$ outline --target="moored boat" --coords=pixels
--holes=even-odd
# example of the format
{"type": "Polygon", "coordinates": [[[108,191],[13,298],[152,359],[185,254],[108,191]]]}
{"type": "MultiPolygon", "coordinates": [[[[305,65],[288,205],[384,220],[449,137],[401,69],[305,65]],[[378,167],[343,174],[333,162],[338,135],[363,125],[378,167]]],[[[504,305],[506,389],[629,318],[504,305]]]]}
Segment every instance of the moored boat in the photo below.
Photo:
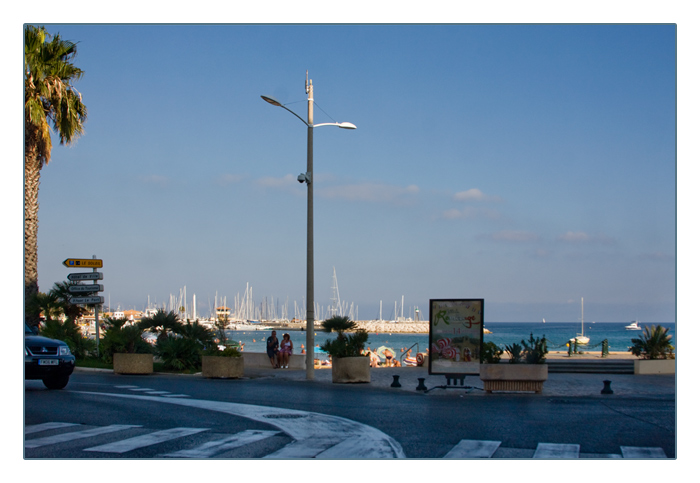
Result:
{"type": "Polygon", "coordinates": [[[633,322],[626,326],[625,327],[626,330],[642,330],[640,326],[639,328],[639,324],[638,321],[633,321],[633,322]]]}

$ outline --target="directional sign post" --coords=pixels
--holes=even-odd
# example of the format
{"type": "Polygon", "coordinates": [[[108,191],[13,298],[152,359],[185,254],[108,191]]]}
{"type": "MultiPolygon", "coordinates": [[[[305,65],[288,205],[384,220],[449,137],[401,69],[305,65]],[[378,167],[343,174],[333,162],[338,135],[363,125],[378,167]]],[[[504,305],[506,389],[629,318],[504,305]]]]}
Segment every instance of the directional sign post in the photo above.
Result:
{"type": "Polygon", "coordinates": [[[67,267],[72,268],[103,268],[103,261],[100,259],[80,259],[70,258],[65,260],[64,260],[63,264],[67,267]]]}
{"type": "Polygon", "coordinates": [[[87,273],[72,273],[67,276],[69,281],[82,281],[103,280],[103,273],[99,272],[89,272],[87,273]]]}
{"type": "Polygon", "coordinates": [[[104,286],[100,284],[93,284],[89,285],[72,285],[68,287],[69,292],[74,293],[82,293],[99,292],[104,290],[104,286]]]}
{"type": "MultiPolygon", "coordinates": [[[[91,294],[103,291],[105,286],[99,284],[75,284],[69,286],[68,290],[72,294],[84,294],[85,296],[70,297],[69,301],[73,304],[77,304],[94,305],[95,315],[96,348],[99,356],[99,305],[104,304],[104,297],[91,294]]],[[[69,258],[63,261],[63,265],[69,268],[92,268],[93,272],[83,273],[72,273],[68,275],[68,280],[75,282],[102,280],[104,275],[96,270],[103,267],[103,261],[94,256],[90,259],[76,258],[69,258]]]]}
{"type": "Polygon", "coordinates": [[[100,296],[88,296],[84,297],[72,297],[68,300],[74,304],[100,304],[104,303],[104,297],[100,296]]]}

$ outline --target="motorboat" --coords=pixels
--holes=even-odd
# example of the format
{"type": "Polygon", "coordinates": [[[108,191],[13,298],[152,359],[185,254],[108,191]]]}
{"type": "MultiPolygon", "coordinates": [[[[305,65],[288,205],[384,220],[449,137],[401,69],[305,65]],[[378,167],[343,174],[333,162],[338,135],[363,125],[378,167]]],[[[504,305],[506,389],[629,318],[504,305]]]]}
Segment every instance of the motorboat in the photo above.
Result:
{"type": "Polygon", "coordinates": [[[626,326],[625,327],[626,330],[642,330],[642,329],[639,325],[638,321],[633,321],[633,322],[626,326]]]}

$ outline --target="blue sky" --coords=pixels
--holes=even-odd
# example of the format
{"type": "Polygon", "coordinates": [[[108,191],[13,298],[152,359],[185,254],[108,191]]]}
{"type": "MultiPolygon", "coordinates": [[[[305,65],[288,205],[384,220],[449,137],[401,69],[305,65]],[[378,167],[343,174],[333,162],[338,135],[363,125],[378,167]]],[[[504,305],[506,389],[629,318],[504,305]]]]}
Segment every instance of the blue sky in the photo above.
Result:
{"type": "Polygon", "coordinates": [[[430,298],[485,298],[485,321],[577,321],[582,297],[586,300],[586,321],[676,321],[676,25],[47,25],[47,30],[79,43],[75,64],[86,72],[76,85],[89,111],[84,136],[72,147],[57,147],[42,173],[40,193],[39,284],[43,292],[70,272],[60,262],[69,257],[103,258],[105,295],[114,307],[143,309],[148,300],[162,304],[186,286],[189,304],[196,293],[199,313],[208,313],[216,294],[231,301],[250,285],[258,305],[266,298],[301,305],[305,292],[306,187],[295,180],[306,168],[306,127],[291,114],[262,101],[260,94],[272,95],[305,118],[305,71],[314,82],[315,123],[352,121],[359,129],[351,131],[321,126],[314,131],[316,302],[329,306],[334,266],[342,299],[359,307],[359,319],[376,319],[383,301],[383,318],[389,319],[403,295],[405,316],[417,305],[426,318],[430,298]]]}

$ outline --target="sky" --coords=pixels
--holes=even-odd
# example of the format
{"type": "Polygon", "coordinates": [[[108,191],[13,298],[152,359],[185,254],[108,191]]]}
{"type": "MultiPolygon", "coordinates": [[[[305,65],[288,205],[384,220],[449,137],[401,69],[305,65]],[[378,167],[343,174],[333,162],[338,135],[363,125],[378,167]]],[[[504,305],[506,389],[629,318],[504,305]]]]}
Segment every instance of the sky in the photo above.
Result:
{"type": "Polygon", "coordinates": [[[677,25],[671,24],[514,24],[197,25],[45,24],[48,31],[79,44],[75,64],[86,72],[76,85],[89,112],[84,135],[69,147],[55,145],[50,163],[42,170],[39,198],[39,288],[45,292],[72,272],[61,264],[66,258],[101,258],[104,262],[103,295],[112,308],[143,310],[149,303],[160,306],[186,289],[188,308],[196,294],[198,315],[208,315],[215,301],[225,297],[229,307],[252,286],[254,303],[301,309],[305,296],[307,187],[295,178],[306,169],[307,129],[297,117],[260,99],[271,95],[302,117],[306,118],[306,71],[314,86],[314,123],[351,121],[358,129],[314,128],[315,299],[327,314],[335,270],[341,300],[357,309],[358,320],[377,319],[393,319],[395,307],[408,318],[417,307],[426,320],[430,298],[485,298],[485,321],[580,321],[583,297],[586,321],[676,322],[677,284],[677,25]]]}

